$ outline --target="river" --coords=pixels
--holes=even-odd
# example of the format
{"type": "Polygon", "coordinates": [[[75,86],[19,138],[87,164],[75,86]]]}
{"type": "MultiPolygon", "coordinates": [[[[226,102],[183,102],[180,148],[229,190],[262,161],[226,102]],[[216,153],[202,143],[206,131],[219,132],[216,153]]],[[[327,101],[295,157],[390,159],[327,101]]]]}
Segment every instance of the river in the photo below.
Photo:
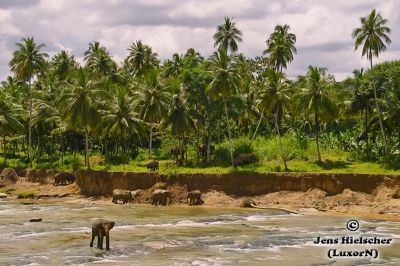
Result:
{"type": "Polygon", "coordinates": [[[249,211],[239,209],[173,206],[161,207],[139,205],[116,205],[82,204],[59,202],[32,204],[22,204],[0,199],[0,265],[400,265],[400,223],[374,220],[359,219],[360,229],[356,232],[349,232],[346,228],[346,222],[350,218],[310,215],[298,215],[267,211],[249,211]],[[325,245],[317,245],[313,243],[317,237],[351,236],[375,236],[392,238],[394,242],[390,245],[357,246],[325,245]],[[89,247],[91,224],[95,218],[107,218],[116,222],[115,228],[111,230],[111,249],[107,251],[89,247]],[[379,255],[378,259],[364,258],[334,258],[330,260],[327,256],[328,250],[332,248],[362,250],[366,248],[378,249],[379,255]],[[33,218],[42,218],[42,222],[35,223],[27,222],[33,218]]]}

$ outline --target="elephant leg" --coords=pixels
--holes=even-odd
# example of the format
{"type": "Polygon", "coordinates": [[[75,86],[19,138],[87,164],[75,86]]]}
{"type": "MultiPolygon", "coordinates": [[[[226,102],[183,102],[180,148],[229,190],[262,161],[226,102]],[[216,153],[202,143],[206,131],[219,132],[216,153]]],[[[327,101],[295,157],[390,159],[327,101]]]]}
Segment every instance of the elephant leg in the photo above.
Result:
{"type": "Polygon", "coordinates": [[[103,233],[101,232],[99,232],[98,239],[98,247],[99,249],[103,249],[103,233]]]}
{"type": "Polygon", "coordinates": [[[93,243],[95,238],[95,235],[93,231],[92,233],[91,242],[90,243],[90,247],[93,247],[93,243]]]}
{"type": "Polygon", "coordinates": [[[106,237],[106,250],[107,250],[111,249],[109,247],[109,235],[107,232],[106,237]]]}

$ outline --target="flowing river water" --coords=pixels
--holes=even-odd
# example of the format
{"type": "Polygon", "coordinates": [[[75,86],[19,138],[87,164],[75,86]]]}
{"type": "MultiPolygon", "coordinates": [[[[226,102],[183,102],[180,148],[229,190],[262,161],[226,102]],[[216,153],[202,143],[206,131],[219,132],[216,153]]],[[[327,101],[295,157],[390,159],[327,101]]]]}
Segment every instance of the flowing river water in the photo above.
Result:
{"type": "Polygon", "coordinates": [[[360,219],[360,230],[352,233],[346,229],[346,223],[349,218],[311,215],[297,215],[266,211],[249,211],[240,209],[172,206],[164,207],[125,205],[76,204],[61,202],[34,204],[22,204],[0,199],[0,265],[400,265],[400,223],[384,221],[360,219]],[[393,244],[377,246],[349,246],[344,248],[357,249],[374,248],[379,251],[378,259],[364,258],[354,258],[346,259],[340,258],[328,259],[327,254],[328,250],[333,248],[344,249],[339,245],[317,245],[312,242],[318,237],[337,237],[350,235],[388,237],[393,239],[393,244]],[[111,230],[111,250],[103,251],[89,247],[91,224],[95,218],[106,218],[116,222],[115,228],[111,230]],[[27,222],[33,218],[42,218],[42,222],[35,223],[27,222]]]}

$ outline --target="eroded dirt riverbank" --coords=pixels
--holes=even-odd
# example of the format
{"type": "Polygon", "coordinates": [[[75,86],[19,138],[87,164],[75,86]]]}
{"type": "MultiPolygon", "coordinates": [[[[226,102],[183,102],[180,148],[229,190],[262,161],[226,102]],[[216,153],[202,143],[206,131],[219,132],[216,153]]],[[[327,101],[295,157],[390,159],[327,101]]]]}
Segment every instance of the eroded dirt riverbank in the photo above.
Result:
{"type": "Polygon", "coordinates": [[[155,173],[115,173],[95,171],[81,171],[76,174],[76,183],[64,186],[53,186],[55,171],[35,170],[17,170],[18,179],[13,182],[6,182],[2,178],[2,191],[7,193],[9,197],[17,198],[20,194],[34,194],[32,198],[23,200],[34,202],[50,199],[56,199],[69,202],[111,204],[111,196],[112,190],[117,188],[130,190],[141,189],[142,193],[132,204],[149,204],[149,199],[156,183],[165,182],[168,189],[172,191],[172,205],[186,205],[187,192],[194,189],[201,189],[205,207],[239,207],[243,199],[251,198],[260,206],[283,208],[294,210],[300,213],[361,215],[381,219],[400,220],[400,181],[399,176],[342,174],[286,173],[214,175],[179,175],[166,177],[155,173]]]}

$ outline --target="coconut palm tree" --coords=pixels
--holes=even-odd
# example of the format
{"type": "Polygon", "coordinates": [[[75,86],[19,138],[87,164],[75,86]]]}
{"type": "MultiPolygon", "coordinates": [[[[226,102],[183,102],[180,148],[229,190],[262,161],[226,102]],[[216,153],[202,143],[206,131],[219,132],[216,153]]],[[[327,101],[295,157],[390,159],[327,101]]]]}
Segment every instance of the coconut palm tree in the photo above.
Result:
{"type": "Polygon", "coordinates": [[[183,56],[176,53],[174,53],[171,60],[167,60],[164,65],[164,76],[167,77],[175,76],[176,77],[180,75],[184,66],[183,61],[183,56]]]}
{"type": "Polygon", "coordinates": [[[280,126],[280,121],[284,114],[290,103],[289,90],[289,84],[285,78],[284,74],[275,70],[271,69],[265,73],[266,79],[266,84],[259,91],[257,96],[257,106],[261,113],[266,115],[273,114],[275,126],[276,131],[278,136],[281,155],[284,164],[285,170],[288,170],[287,164],[287,160],[286,156],[283,151],[282,138],[280,126]]]}
{"type": "MultiPolygon", "coordinates": [[[[389,27],[386,26],[388,20],[383,18],[381,14],[374,9],[373,9],[369,15],[365,17],[360,17],[361,27],[354,29],[352,33],[352,38],[355,39],[355,51],[362,45],[362,56],[366,55],[370,62],[370,68],[372,69],[373,64],[372,60],[374,56],[378,57],[380,53],[386,50],[386,45],[390,45],[391,41],[388,35],[391,31],[389,27]]],[[[382,115],[378,101],[377,91],[375,85],[373,85],[375,103],[378,114],[380,127],[383,140],[385,148],[385,155],[388,156],[389,154],[389,150],[384,128],[382,121],[382,115]]]]}
{"type": "Polygon", "coordinates": [[[12,58],[9,63],[12,72],[14,72],[18,80],[28,81],[29,91],[29,114],[28,137],[28,149],[29,167],[32,167],[31,149],[32,147],[32,99],[32,80],[36,75],[40,73],[45,69],[46,65],[46,61],[45,59],[49,56],[45,53],[41,52],[41,50],[44,46],[44,44],[37,45],[34,41],[33,37],[29,38],[25,38],[20,42],[16,44],[17,50],[13,54],[12,58]]]}
{"type": "Polygon", "coordinates": [[[135,76],[143,76],[148,70],[153,69],[158,67],[159,61],[157,53],[153,52],[151,47],[142,43],[139,39],[128,48],[129,54],[127,58],[125,59],[125,63],[129,65],[129,67],[135,76]]]}
{"type": "Polygon", "coordinates": [[[63,50],[61,52],[55,55],[51,63],[51,67],[58,78],[60,80],[65,80],[65,79],[72,71],[72,70],[76,69],[78,64],[75,60],[74,56],[69,54],[67,51],[63,50]]]}
{"type": "Polygon", "coordinates": [[[335,103],[331,97],[328,90],[330,86],[332,86],[334,81],[333,77],[327,74],[326,70],[321,68],[310,66],[306,77],[306,81],[304,85],[298,98],[298,104],[300,112],[306,114],[307,116],[311,114],[314,116],[316,134],[317,152],[318,161],[321,162],[321,158],[319,144],[320,124],[322,119],[327,120],[334,119],[337,115],[338,111],[337,107],[335,103]]]}
{"type": "Polygon", "coordinates": [[[98,98],[104,94],[104,91],[99,89],[96,81],[92,80],[83,68],[79,68],[76,72],[73,79],[67,83],[60,97],[59,102],[63,107],[62,118],[70,124],[74,128],[83,129],[85,136],[85,164],[90,170],[89,155],[89,133],[94,130],[96,126],[100,123],[99,119],[98,106],[99,105],[98,98]]]}
{"type": "Polygon", "coordinates": [[[229,121],[227,102],[229,98],[236,93],[239,82],[239,77],[237,73],[235,65],[236,61],[236,55],[228,55],[224,49],[221,49],[216,52],[210,57],[210,74],[212,75],[213,79],[206,89],[207,94],[208,94],[214,99],[222,99],[224,103],[224,109],[225,113],[228,132],[228,136],[230,144],[230,149],[231,163],[234,167],[233,156],[233,148],[231,132],[229,121]]]}
{"type": "Polygon", "coordinates": [[[351,86],[353,90],[353,94],[350,103],[350,111],[353,113],[360,112],[364,114],[364,131],[363,136],[366,142],[366,150],[369,154],[369,114],[371,111],[372,106],[371,105],[371,100],[374,96],[370,91],[362,90],[361,88],[361,84],[364,73],[363,67],[361,70],[353,70],[353,78],[349,80],[351,86]]]}
{"type": "Polygon", "coordinates": [[[149,147],[149,156],[151,159],[152,153],[152,147],[153,131],[155,126],[160,123],[161,119],[165,116],[168,110],[167,106],[170,101],[170,96],[168,92],[168,88],[160,81],[158,73],[155,71],[151,71],[153,72],[148,73],[144,80],[144,82],[140,84],[139,90],[135,94],[136,102],[136,106],[138,110],[138,117],[149,124],[150,128],[149,147]]]}
{"type": "Polygon", "coordinates": [[[220,25],[217,27],[217,31],[214,35],[213,37],[215,42],[213,47],[218,47],[218,50],[225,49],[223,50],[228,51],[228,49],[232,52],[236,52],[238,49],[238,42],[242,42],[242,33],[236,26],[235,22],[233,22],[230,18],[226,17],[224,19],[224,24],[220,25]]]}
{"type": "Polygon", "coordinates": [[[3,138],[3,150],[4,164],[7,165],[6,154],[6,136],[18,131],[23,130],[23,126],[18,116],[18,112],[22,111],[19,105],[14,102],[16,102],[14,98],[2,92],[0,95],[0,133],[3,138]]]}
{"type": "Polygon", "coordinates": [[[135,111],[135,105],[132,97],[128,95],[125,89],[121,87],[118,87],[115,94],[111,97],[111,101],[107,101],[109,107],[103,112],[102,119],[102,123],[103,133],[108,134],[115,138],[120,140],[121,146],[124,149],[124,144],[128,139],[134,135],[139,137],[143,129],[143,124],[141,120],[137,118],[137,114],[135,111]]]}
{"type": "Polygon", "coordinates": [[[296,35],[289,32],[290,28],[288,24],[282,25],[284,26],[278,25],[276,26],[274,32],[270,36],[266,42],[267,47],[264,51],[264,54],[267,54],[269,56],[268,61],[270,66],[271,66],[277,71],[282,72],[283,67],[286,69],[288,64],[293,60],[293,54],[296,54],[297,51],[295,46],[296,40],[296,35]]]}
{"type": "Polygon", "coordinates": [[[181,142],[185,135],[189,130],[195,129],[195,125],[194,122],[189,114],[189,109],[188,111],[187,104],[178,95],[174,95],[172,101],[172,102],[167,115],[164,121],[164,127],[171,126],[171,130],[172,134],[178,138],[178,142],[179,152],[181,157],[181,161],[185,160],[184,159],[181,142]]]}

